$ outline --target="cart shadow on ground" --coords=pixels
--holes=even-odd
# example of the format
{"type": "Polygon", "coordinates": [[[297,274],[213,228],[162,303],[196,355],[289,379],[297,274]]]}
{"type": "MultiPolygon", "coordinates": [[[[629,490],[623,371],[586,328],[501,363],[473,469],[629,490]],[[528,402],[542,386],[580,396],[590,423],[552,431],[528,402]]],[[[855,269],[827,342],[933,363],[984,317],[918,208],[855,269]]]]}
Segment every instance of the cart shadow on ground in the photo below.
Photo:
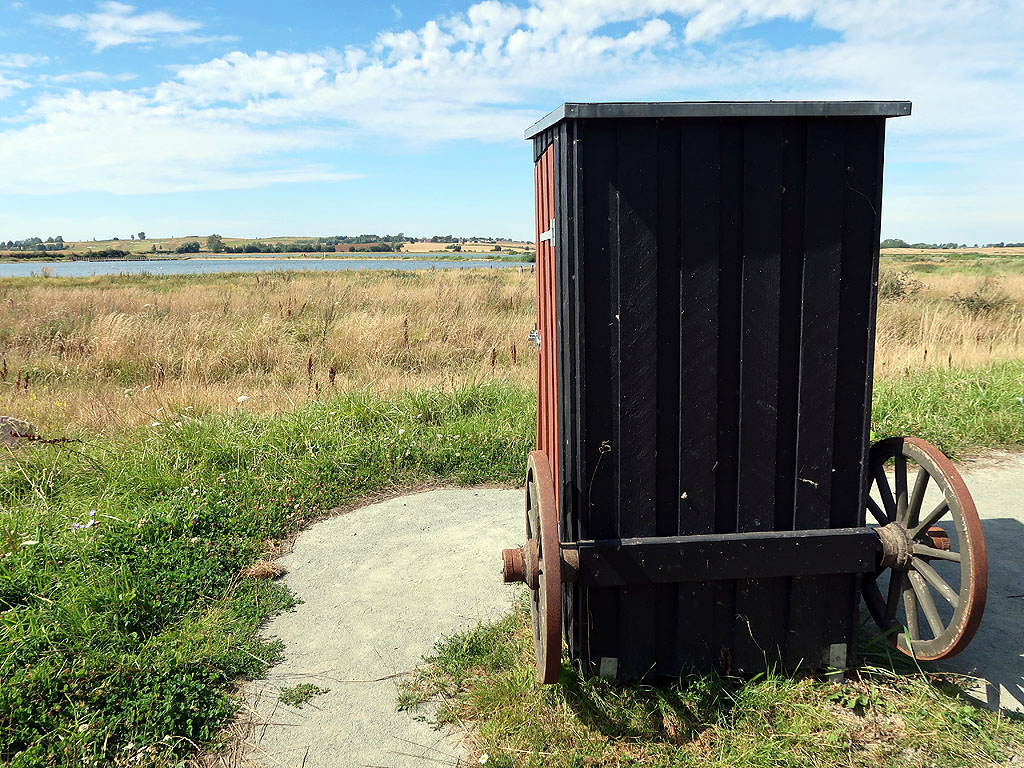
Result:
{"type": "MultiPolygon", "coordinates": [[[[900,675],[916,675],[925,672],[950,672],[976,679],[978,685],[960,694],[966,702],[1004,711],[1009,717],[1024,717],[1024,523],[1009,517],[982,520],[988,554],[989,573],[987,602],[983,621],[971,644],[961,654],[946,661],[918,664],[889,646],[877,633],[877,627],[864,610],[860,658],[863,666],[881,668],[900,675]]],[[[621,738],[649,736],[650,721],[625,718],[623,712],[661,711],[666,738],[687,742],[697,737],[708,724],[722,720],[736,705],[734,694],[744,684],[742,679],[712,675],[681,680],[666,679],[649,685],[628,686],[607,681],[583,680],[576,674],[564,669],[561,681],[566,703],[584,723],[603,734],[621,738]],[[637,707],[617,707],[627,695],[637,707]]],[[[945,689],[956,696],[954,686],[945,689]]]]}
{"type": "Polygon", "coordinates": [[[988,593],[984,617],[972,642],[961,654],[947,661],[935,664],[937,668],[980,678],[978,689],[970,695],[992,709],[1002,708],[1008,712],[1024,715],[1024,522],[1011,518],[982,519],[988,557],[988,593]]]}

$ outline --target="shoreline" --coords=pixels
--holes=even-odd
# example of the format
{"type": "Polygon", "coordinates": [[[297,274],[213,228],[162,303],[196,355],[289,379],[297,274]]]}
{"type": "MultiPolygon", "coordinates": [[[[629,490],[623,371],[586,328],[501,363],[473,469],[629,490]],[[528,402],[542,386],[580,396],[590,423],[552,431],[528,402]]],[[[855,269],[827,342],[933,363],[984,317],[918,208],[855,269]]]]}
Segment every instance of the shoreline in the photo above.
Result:
{"type": "Polygon", "coordinates": [[[451,254],[440,252],[425,252],[421,254],[400,254],[388,255],[380,253],[364,252],[357,255],[351,254],[326,256],[297,253],[267,254],[220,254],[180,256],[160,256],[153,258],[142,257],[136,258],[105,258],[33,257],[0,256],[0,264],[97,263],[118,263],[198,261],[257,260],[364,261],[473,261],[526,263],[534,254],[510,254],[487,252],[479,255],[451,254]]]}

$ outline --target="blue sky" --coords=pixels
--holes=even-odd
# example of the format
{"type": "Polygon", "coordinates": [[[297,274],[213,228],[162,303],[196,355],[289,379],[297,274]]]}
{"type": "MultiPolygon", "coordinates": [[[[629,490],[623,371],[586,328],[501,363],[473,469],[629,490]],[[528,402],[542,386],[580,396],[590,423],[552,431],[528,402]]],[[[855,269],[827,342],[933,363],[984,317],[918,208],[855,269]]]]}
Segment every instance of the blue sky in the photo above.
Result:
{"type": "Polygon", "coordinates": [[[1024,4],[1019,0],[832,0],[486,0],[482,2],[273,2],[225,0],[167,3],[0,1],[0,239],[62,234],[66,239],[124,237],[144,229],[150,236],[222,234],[228,236],[317,235],[374,232],[532,237],[531,154],[522,129],[563,101],[754,99],[911,99],[914,115],[889,122],[882,235],[941,242],[1024,241],[1024,4]]]}

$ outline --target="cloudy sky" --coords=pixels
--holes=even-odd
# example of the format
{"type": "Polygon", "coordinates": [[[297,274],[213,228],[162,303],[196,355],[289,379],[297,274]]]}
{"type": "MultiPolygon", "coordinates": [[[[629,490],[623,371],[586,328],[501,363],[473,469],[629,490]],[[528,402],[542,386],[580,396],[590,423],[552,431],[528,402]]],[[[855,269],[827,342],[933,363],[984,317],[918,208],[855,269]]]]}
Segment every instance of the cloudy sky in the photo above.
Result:
{"type": "Polygon", "coordinates": [[[1024,239],[1024,0],[486,0],[482,2],[305,0],[293,3],[228,0],[146,3],[0,0],[0,239],[62,234],[66,239],[124,237],[143,229],[151,236],[217,233],[250,236],[382,233],[532,236],[531,155],[522,130],[563,101],[774,99],[911,99],[913,116],[889,121],[883,235],[914,240],[976,242],[1024,239]]]}

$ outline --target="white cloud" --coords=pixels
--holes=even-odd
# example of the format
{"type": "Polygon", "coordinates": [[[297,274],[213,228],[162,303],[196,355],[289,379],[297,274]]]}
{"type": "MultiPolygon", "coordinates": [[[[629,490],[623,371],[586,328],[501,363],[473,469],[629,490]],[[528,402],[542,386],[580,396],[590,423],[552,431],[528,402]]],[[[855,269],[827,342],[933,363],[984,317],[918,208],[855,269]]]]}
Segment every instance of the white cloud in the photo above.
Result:
{"type": "Polygon", "coordinates": [[[262,158],[322,144],[324,139],[308,129],[285,132],[266,131],[218,119],[216,115],[196,113],[184,115],[172,107],[156,105],[140,94],[109,91],[84,94],[74,89],[65,95],[41,97],[31,111],[33,116],[46,119],[24,128],[0,134],[0,167],[25,171],[36,168],[31,178],[40,188],[53,193],[85,188],[120,193],[183,191],[202,189],[239,189],[286,182],[351,178],[331,169],[307,165],[269,167],[262,158]],[[82,174],[91,178],[85,185],[71,177],[82,174]]]}
{"type": "Polygon", "coordinates": [[[29,83],[23,80],[5,77],[3,74],[0,74],[0,100],[5,99],[16,91],[30,87],[29,83]]]}
{"type": "MultiPolygon", "coordinates": [[[[291,155],[376,137],[410,143],[450,140],[519,141],[524,127],[561,101],[807,98],[911,98],[915,117],[890,122],[889,155],[903,162],[949,162],[997,185],[1023,175],[1024,69],[1024,17],[999,0],[835,0],[826,4],[813,0],[534,0],[529,4],[484,0],[461,14],[435,18],[418,29],[383,32],[364,46],[312,52],[232,52],[201,64],[181,67],[171,78],[151,89],[48,96],[23,116],[32,124],[0,133],[0,164],[17,177],[39,179],[40,169],[57,168],[52,177],[63,185],[84,184],[138,192],[201,183],[220,188],[287,180],[291,155]],[[833,43],[798,43],[782,51],[757,37],[756,29],[723,41],[724,34],[775,19],[790,19],[833,32],[833,43]]],[[[66,26],[83,30],[98,48],[194,31],[199,25],[160,13],[137,13],[131,6],[107,2],[94,14],[64,17],[66,26]]],[[[300,178],[331,178],[331,169],[304,167],[300,178]]]]}
{"type": "Polygon", "coordinates": [[[153,42],[157,37],[174,36],[183,36],[202,27],[202,23],[179,18],[163,11],[137,12],[135,6],[113,1],[98,3],[96,12],[84,14],[72,14],[44,18],[49,24],[66,29],[84,32],[87,40],[93,43],[97,53],[110,46],[153,42]]]}
{"type": "Polygon", "coordinates": [[[6,53],[0,55],[0,70],[11,69],[21,69],[45,64],[49,60],[47,56],[18,53],[6,53]]]}

